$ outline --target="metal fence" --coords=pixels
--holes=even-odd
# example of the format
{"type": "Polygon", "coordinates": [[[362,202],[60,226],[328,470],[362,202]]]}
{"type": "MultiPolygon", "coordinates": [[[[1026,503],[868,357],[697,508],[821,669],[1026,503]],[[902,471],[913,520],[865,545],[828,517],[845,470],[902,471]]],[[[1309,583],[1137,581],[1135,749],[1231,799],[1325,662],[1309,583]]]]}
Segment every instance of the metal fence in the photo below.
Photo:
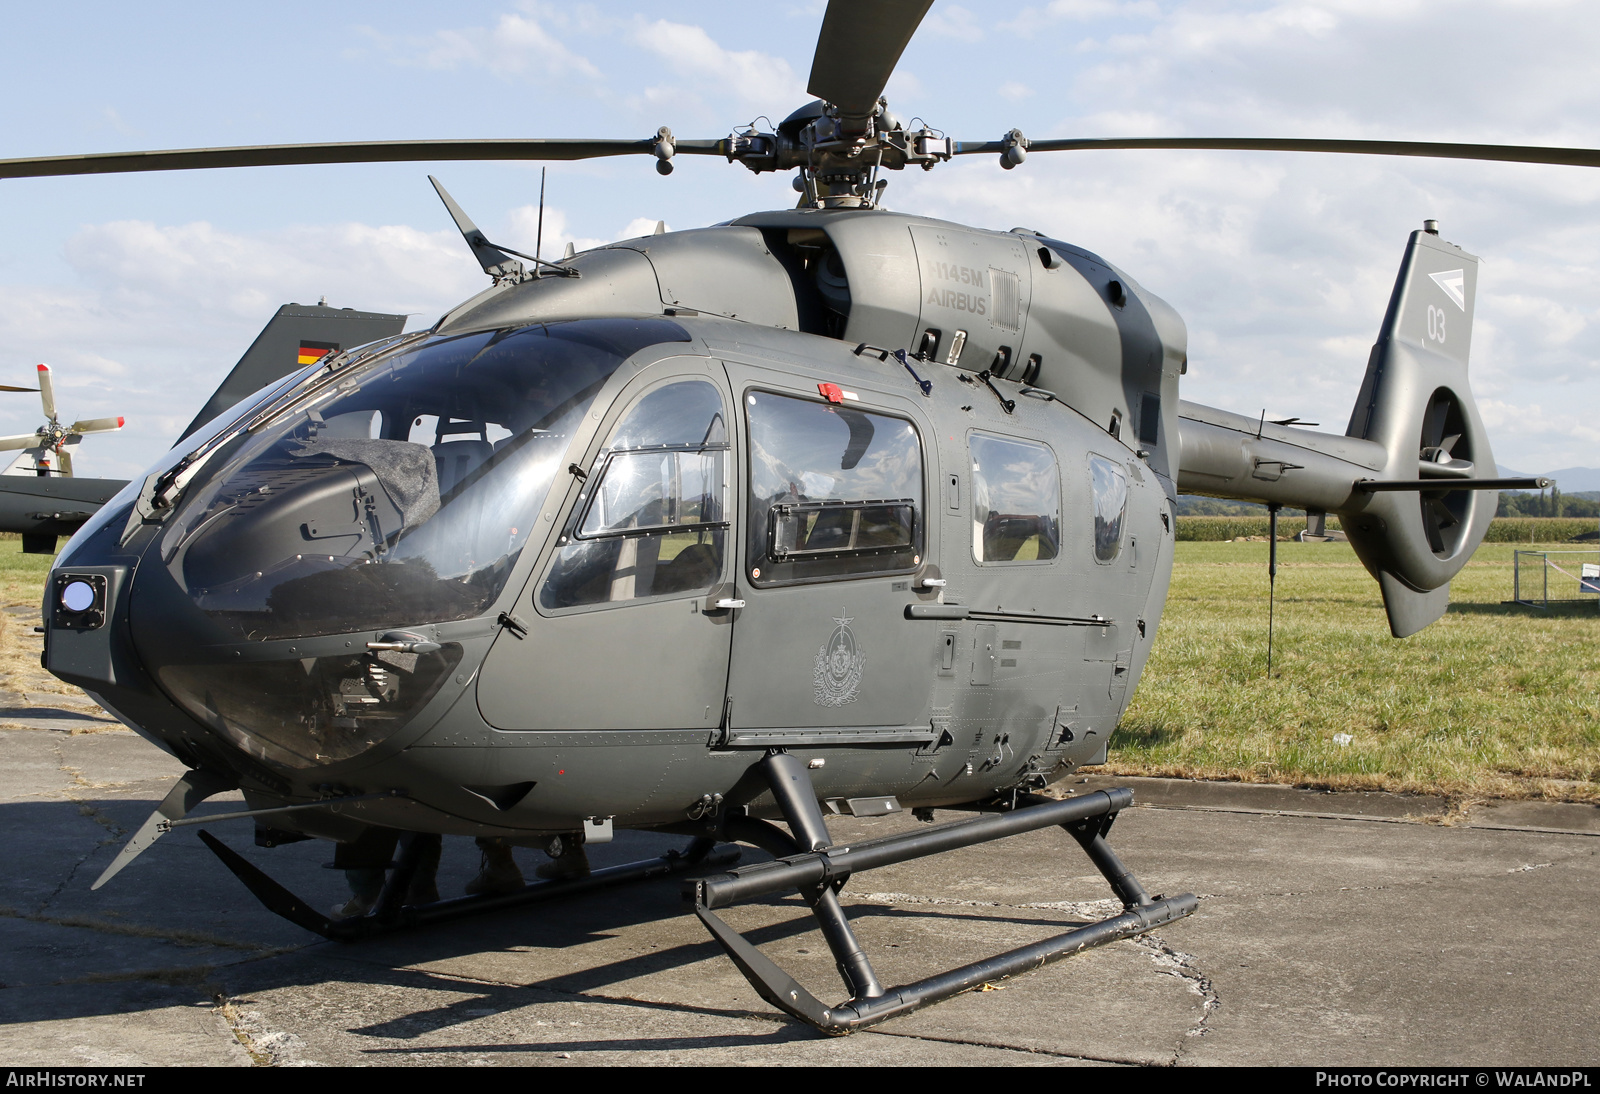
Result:
{"type": "Polygon", "coordinates": [[[1581,550],[1548,551],[1542,550],[1516,550],[1514,561],[1514,602],[1533,607],[1547,608],[1554,604],[1600,603],[1600,548],[1581,550]]]}

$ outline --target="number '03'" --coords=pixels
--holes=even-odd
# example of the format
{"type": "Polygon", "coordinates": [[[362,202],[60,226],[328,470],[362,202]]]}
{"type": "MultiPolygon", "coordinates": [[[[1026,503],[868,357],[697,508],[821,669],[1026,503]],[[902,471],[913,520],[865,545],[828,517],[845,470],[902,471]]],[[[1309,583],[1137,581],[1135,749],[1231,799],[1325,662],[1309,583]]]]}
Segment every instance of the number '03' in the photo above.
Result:
{"type": "Polygon", "coordinates": [[[1427,311],[1427,325],[1429,338],[1442,344],[1446,341],[1446,313],[1441,309],[1429,304],[1427,311]]]}

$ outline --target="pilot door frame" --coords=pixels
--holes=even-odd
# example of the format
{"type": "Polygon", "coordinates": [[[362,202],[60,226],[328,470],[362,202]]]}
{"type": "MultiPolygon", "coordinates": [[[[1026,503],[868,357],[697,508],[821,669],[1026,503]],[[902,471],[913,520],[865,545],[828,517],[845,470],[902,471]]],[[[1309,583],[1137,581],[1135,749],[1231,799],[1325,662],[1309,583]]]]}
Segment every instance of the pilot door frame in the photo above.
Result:
{"type": "MultiPolygon", "coordinates": [[[[729,661],[731,611],[716,606],[728,597],[730,568],[735,564],[728,544],[737,533],[736,500],[743,488],[729,381],[717,361],[700,355],[676,354],[638,365],[604,411],[577,464],[558,472],[572,482],[556,514],[555,527],[515,601],[515,610],[535,613],[523,635],[502,631],[483,668],[479,686],[479,710],[496,729],[530,732],[648,730],[713,730],[720,722],[729,661]],[[685,380],[710,383],[721,399],[727,444],[723,475],[722,559],[709,584],[679,591],[558,607],[545,607],[542,595],[592,501],[592,495],[612,454],[606,451],[621,423],[648,395],[685,380]]],[[[633,539],[662,534],[654,525],[633,539]]]]}

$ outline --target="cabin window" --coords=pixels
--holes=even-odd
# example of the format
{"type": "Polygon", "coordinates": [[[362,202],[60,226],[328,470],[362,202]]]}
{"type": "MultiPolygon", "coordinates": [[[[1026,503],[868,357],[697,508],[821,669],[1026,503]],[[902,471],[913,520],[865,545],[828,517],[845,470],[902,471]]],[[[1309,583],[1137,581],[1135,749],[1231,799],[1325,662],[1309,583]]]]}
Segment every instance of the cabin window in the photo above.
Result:
{"type": "Polygon", "coordinates": [[[750,445],[751,517],[749,523],[749,577],[757,585],[855,576],[914,569],[921,562],[923,478],[920,439],[908,420],[856,408],[756,391],[746,395],[750,445]]]}
{"type": "Polygon", "coordinates": [[[663,596],[704,593],[721,578],[727,524],[726,487],[728,436],[722,395],[713,384],[697,380],[673,383],[644,395],[620,422],[592,468],[540,596],[540,606],[550,610],[663,596]]]}
{"type": "Polygon", "coordinates": [[[1127,477],[1121,466],[1107,458],[1092,455],[1089,460],[1094,502],[1094,550],[1097,561],[1104,563],[1113,561],[1120,551],[1127,499],[1127,477]]]}
{"type": "Polygon", "coordinates": [[[1060,540],[1060,477],[1053,451],[1044,444],[974,433],[969,440],[972,458],[972,549],[975,560],[981,563],[1046,561],[1058,556],[1060,540]]]}

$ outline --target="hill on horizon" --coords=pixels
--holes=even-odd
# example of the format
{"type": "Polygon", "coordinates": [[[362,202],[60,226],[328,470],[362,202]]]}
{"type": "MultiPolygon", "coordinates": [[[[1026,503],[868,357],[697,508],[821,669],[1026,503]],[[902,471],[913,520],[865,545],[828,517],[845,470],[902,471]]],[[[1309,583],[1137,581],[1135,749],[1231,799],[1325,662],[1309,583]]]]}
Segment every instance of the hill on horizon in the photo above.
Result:
{"type": "Polygon", "coordinates": [[[1533,477],[1534,475],[1554,479],[1564,494],[1575,495],[1586,492],[1600,491],[1600,468],[1572,467],[1548,472],[1532,473],[1513,470],[1497,464],[1497,470],[1501,475],[1509,477],[1533,477]]]}

